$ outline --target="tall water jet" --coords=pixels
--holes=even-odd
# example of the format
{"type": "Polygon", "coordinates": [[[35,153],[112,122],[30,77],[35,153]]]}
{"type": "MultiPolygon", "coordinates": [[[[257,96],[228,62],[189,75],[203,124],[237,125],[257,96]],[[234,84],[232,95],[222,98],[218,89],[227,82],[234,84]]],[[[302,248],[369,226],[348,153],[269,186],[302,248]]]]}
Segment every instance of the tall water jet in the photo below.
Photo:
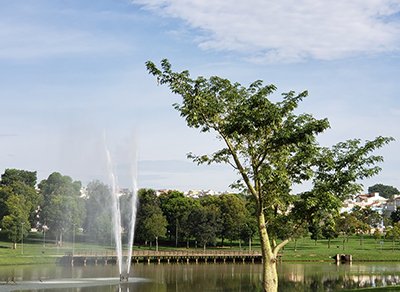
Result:
{"type": "Polygon", "coordinates": [[[128,244],[128,249],[126,258],[124,262],[122,243],[122,214],[120,204],[120,195],[116,173],[114,168],[111,154],[108,148],[106,146],[107,165],[109,177],[111,185],[111,204],[112,224],[115,243],[115,247],[117,256],[117,261],[120,277],[120,281],[128,281],[130,271],[134,234],[134,229],[136,220],[137,206],[137,177],[136,179],[137,171],[137,162],[136,155],[131,161],[132,197],[131,195],[128,201],[129,209],[130,214],[126,214],[130,218],[127,230],[128,244]]]}
{"type": "Polygon", "coordinates": [[[137,184],[137,157],[135,154],[135,156],[132,160],[131,164],[132,184],[132,197],[130,198],[131,206],[130,211],[131,209],[131,215],[130,220],[128,238],[129,236],[128,244],[129,248],[128,249],[128,255],[126,260],[127,274],[128,275],[129,275],[131,263],[132,253],[133,249],[133,245],[135,226],[137,210],[137,193],[138,189],[137,184]]]}

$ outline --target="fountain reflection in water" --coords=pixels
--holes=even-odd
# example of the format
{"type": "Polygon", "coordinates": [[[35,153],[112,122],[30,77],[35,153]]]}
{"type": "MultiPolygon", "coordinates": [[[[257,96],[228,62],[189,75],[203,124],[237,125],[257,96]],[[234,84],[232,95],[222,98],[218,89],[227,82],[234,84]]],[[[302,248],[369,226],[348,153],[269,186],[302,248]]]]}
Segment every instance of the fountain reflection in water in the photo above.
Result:
{"type": "Polygon", "coordinates": [[[132,251],[134,236],[134,231],[137,209],[137,162],[136,154],[131,160],[132,194],[127,202],[130,208],[126,208],[131,214],[122,214],[120,205],[120,195],[117,177],[110,150],[106,147],[107,163],[108,172],[111,185],[111,204],[112,224],[116,250],[120,281],[128,281],[130,272],[132,251]],[[122,237],[122,215],[124,215],[130,218],[127,233],[128,242],[127,244],[128,248],[126,256],[123,256],[122,237]]]}

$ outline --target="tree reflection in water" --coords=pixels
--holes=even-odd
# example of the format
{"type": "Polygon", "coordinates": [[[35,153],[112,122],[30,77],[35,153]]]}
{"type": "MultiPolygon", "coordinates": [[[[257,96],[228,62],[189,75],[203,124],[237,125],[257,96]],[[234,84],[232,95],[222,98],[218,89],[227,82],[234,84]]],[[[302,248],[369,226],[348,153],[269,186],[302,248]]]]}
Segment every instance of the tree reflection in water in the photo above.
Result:
{"type": "Polygon", "coordinates": [[[298,263],[292,264],[288,263],[281,266],[280,275],[280,291],[339,291],[345,289],[350,289],[372,287],[385,287],[400,284],[400,264],[396,263],[362,263],[358,264],[337,266],[329,263],[298,263]]]}
{"type": "MultiPolygon", "coordinates": [[[[51,265],[47,266],[14,266],[0,267],[0,282],[5,283],[7,279],[12,278],[20,285],[29,281],[40,281],[47,282],[51,280],[64,278],[68,279],[82,279],[89,278],[98,279],[110,277],[116,277],[115,283],[120,284],[105,283],[95,287],[68,288],[68,291],[90,292],[115,291],[121,292],[136,291],[156,292],[181,291],[199,292],[208,291],[244,291],[248,292],[255,291],[262,291],[261,282],[261,265],[257,264],[162,264],[140,264],[132,265],[132,279],[136,278],[138,281],[131,283],[119,283],[117,278],[118,268],[114,265],[83,266],[67,267],[51,265]],[[138,279],[148,279],[143,281],[138,279]]],[[[330,263],[281,263],[279,267],[279,292],[294,291],[304,292],[311,291],[338,291],[355,288],[389,286],[400,283],[400,263],[373,263],[346,265],[337,266],[330,263]]],[[[5,288],[4,284],[0,290],[5,288]]]]}

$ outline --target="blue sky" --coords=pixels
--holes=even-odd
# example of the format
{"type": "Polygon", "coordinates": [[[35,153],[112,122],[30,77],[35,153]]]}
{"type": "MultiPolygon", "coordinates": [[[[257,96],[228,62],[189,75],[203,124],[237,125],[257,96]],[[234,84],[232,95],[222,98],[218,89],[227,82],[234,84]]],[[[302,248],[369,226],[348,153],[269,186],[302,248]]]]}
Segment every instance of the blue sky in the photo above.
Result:
{"type": "Polygon", "coordinates": [[[301,104],[300,111],[308,112],[319,118],[328,117],[332,128],[320,137],[320,143],[327,146],[351,138],[372,139],[379,135],[393,136],[397,140],[378,152],[386,157],[381,174],[365,182],[365,188],[378,182],[399,187],[398,174],[400,139],[398,123],[400,116],[400,2],[391,0],[335,1],[272,1],[250,0],[238,4],[230,1],[188,0],[101,0],[97,1],[3,0],[0,11],[0,149],[0,171],[9,168],[36,170],[40,181],[56,170],[85,184],[94,179],[105,179],[107,175],[105,164],[105,145],[110,148],[122,186],[129,186],[129,169],[132,153],[137,153],[139,187],[167,188],[183,190],[194,189],[226,190],[236,175],[226,166],[199,167],[185,158],[188,151],[200,154],[211,152],[220,147],[213,134],[205,135],[188,128],[171,105],[180,99],[157,85],[153,77],[147,74],[144,64],[148,59],[157,62],[168,57],[176,70],[190,69],[192,76],[218,75],[246,85],[259,78],[278,87],[276,99],[280,92],[309,90],[309,97],[301,104]]]}

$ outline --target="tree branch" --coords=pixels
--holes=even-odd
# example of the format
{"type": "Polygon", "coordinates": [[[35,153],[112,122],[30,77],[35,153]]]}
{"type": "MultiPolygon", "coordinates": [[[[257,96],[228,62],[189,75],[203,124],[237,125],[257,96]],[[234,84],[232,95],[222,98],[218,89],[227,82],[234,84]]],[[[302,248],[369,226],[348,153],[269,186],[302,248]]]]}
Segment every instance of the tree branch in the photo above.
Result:
{"type": "Polygon", "coordinates": [[[237,167],[237,168],[242,176],[243,179],[252,195],[258,200],[260,200],[259,195],[254,187],[251,183],[250,179],[246,173],[232,144],[229,139],[220,133],[221,136],[224,140],[229,149],[232,156],[237,167]]]}
{"type": "Polygon", "coordinates": [[[290,242],[290,238],[286,239],[281,242],[277,245],[273,247],[273,252],[275,259],[278,255],[278,252],[288,243],[290,242]]]}

